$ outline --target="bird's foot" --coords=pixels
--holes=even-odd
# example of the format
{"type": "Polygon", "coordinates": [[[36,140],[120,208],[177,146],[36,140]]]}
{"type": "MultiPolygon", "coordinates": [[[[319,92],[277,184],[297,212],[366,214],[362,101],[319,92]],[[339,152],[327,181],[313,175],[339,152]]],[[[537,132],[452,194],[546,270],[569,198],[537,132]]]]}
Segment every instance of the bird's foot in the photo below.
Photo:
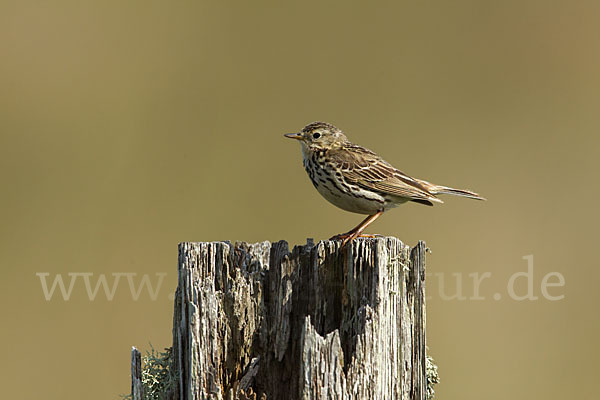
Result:
{"type": "Polygon", "coordinates": [[[332,237],[328,240],[342,240],[342,247],[344,247],[346,243],[350,242],[355,239],[358,238],[376,238],[377,236],[378,235],[366,234],[351,231],[345,233],[339,234],[332,237]]]}

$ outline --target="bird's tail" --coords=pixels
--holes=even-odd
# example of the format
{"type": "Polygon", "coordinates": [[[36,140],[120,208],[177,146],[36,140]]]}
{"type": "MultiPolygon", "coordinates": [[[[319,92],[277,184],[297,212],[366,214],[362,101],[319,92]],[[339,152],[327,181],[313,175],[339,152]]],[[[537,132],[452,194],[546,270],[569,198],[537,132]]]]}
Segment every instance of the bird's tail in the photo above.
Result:
{"type": "Polygon", "coordinates": [[[459,196],[479,200],[486,200],[485,198],[474,192],[467,190],[450,188],[445,186],[437,185],[427,182],[428,181],[419,180],[419,183],[426,187],[429,192],[434,195],[445,194],[459,196]]]}

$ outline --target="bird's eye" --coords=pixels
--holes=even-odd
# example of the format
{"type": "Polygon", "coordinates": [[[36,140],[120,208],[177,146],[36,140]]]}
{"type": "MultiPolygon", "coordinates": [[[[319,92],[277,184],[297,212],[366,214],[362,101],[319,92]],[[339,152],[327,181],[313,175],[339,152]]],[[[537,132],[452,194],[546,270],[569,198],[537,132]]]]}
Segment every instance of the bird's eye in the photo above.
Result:
{"type": "Polygon", "coordinates": [[[321,136],[320,133],[316,132],[318,133],[315,133],[311,136],[313,136],[313,139],[317,139],[321,136]]]}

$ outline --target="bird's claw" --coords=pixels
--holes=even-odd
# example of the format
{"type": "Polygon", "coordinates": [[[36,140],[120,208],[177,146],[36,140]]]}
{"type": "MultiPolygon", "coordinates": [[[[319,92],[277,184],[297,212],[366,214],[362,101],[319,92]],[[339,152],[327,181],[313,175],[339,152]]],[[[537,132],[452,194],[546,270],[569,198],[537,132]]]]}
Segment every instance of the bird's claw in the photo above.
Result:
{"type": "Polygon", "coordinates": [[[346,232],[348,233],[339,234],[332,237],[328,240],[334,241],[332,240],[342,240],[342,244],[341,247],[344,247],[347,243],[352,241],[357,238],[374,238],[378,237],[376,235],[368,234],[364,234],[356,232],[346,232]]]}

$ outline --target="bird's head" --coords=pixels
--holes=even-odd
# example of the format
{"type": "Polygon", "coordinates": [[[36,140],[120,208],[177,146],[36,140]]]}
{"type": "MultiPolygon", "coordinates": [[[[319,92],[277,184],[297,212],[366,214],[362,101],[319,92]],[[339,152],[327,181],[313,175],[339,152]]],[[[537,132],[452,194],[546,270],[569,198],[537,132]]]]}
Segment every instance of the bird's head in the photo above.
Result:
{"type": "Polygon", "coordinates": [[[324,122],[315,122],[305,126],[301,131],[302,132],[286,134],[283,136],[301,141],[302,145],[313,150],[320,149],[331,149],[340,147],[347,139],[341,130],[331,124],[324,122]]]}

